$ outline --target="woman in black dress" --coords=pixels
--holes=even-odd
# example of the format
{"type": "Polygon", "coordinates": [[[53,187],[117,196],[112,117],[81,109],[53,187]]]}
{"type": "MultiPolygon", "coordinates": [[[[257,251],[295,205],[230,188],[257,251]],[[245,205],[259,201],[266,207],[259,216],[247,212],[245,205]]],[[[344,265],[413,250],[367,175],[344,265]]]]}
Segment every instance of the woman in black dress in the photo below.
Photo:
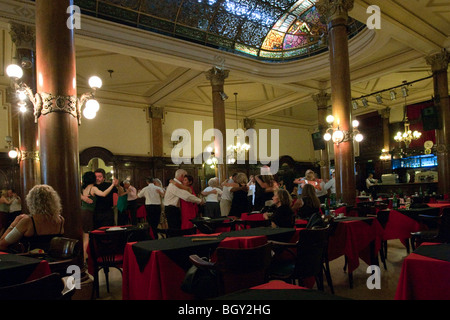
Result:
{"type": "Polygon", "coordinates": [[[299,218],[308,220],[313,214],[320,211],[320,201],[316,194],[314,186],[310,184],[306,184],[303,188],[302,194],[295,204],[296,207],[299,206],[297,213],[299,218]]]}
{"type": "Polygon", "coordinates": [[[232,187],[230,191],[231,191],[233,195],[231,207],[229,215],[234,216],[240,218],[242,213],[249,213],[250,208],[247,196],[248,192],[248,187],[247,185],[248,181],[247,177],[245,173],[238,173],[235,179],[237,185],[232,187]]]}
{"type": "Polygon", "coordinates": [[[274,209],[273,214],[265,213],[263,215],[265,219],[271,220],[272,227],[289,228],[294,228],[294,213],[291,207],[291,197],[288,191],[283,189],[279,189],[274,192],[273,199],[272,197],[274,209]]]}

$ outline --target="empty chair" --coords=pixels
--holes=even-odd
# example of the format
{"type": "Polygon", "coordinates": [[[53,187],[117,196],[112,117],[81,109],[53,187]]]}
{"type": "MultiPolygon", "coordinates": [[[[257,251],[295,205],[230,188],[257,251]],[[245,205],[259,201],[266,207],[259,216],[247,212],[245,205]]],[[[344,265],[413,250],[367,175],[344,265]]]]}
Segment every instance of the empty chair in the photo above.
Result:
{"type": "Polygon", "coordinates": [[[93,273],[94,281],[94,292],[99,298],[99,271],[103,269],[105,276],[108,293],[109,291],[109,276],[108,278],[109,268],[115,268],[122,273],[123,256],[127,240],[127,235],[125,230],[116,230],[118,231],[94,232],[89,233],[89,244],[90,248],[89,257],[92,261],[94,269],[93,273]]]}
{"type": "Polygon", "coordinates": [[[191,255],[189,258],[192,264],[199,268],[214,270],[216,274],[216,278],[218,291],[217,295],[221,295],[248,288],[268,282],[268,269],[271,263],[271,245],[267,243],[261,246],[252,248],[230,248],[220,247],[216,249],[216,262],[205,261],[197,255],[191,255]]]}
{"type": "Polygon", "coordinates": [[[450,243],[450,208],[444,208],[442,215],[439,220],[438,224],[438,228],[434,230],[427,230],[416,232],[411,232],[411,244],[413,250],[423,242],[433,242],[446,243],[450,243]]]}
{"type": "Polygon", "coordinates": [[[273,279],[289,281],[294,284],[297,282],[299,286],[305,286],[305,280],[309,278],[314,277],[316,281],[318,289],[323,291],[323,273],[327,255],[325,251],[328,250],[328,234],[329,226],[323,228],[303,229],[299,234],[299,240],[295,243],[287,243],[271,241],[275,255],[270,270],[270,278],[273,279]]]}
{"type": "Polygon", "coordinates": [[[14,285],[4,287],[0,287],[0,300],[63,300],[70,299],[74,292],[74,288],[63,294],[64,287],[64,283],[61,277],[58,273],[52,273],[38,279],[14,285]]]}

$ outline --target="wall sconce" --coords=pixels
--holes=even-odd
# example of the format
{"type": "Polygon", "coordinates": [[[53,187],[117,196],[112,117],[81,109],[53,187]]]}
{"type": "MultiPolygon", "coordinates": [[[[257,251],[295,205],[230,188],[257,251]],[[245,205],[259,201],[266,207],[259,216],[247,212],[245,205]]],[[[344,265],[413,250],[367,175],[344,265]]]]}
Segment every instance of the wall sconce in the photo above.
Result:
{"type": "Polygon", "coordinates": [[[228,99],[228,95],[226,93],[222,92],[220,92],[221,99],[224,101],[228,99]]]}
{"type": "Polygon", "coordinates": [[[383,149],[382,149],[380,157],[380,160],[384,161],[388,161],[391,160],[392,156],[391,155],[388,151],[389,150],[383,149]]]}
{"type": "Polygon", "coordinates": [[[325,141],[333,140],[333,143],[337,144],[354,139],[355,141],[360,142],[363,140],[363,135],[357,129],[359,125],[359,121],[355,120],[352,121],[352,125],[353,129],[352,132],[344,131],[345,130],[340,130],[339,125],[339,120],[337,124],[337,128],[334,128],[333,125],[335,118],[331,115],[327,115],[326,122],[330,125],[323,137],[325,141]]]}
{"type": "Polygon", "coordinates": [[[6,73],[14,82],[14,87],[18,94],[20,110],[23,112],[26,111],[25,105],[26,107],[25,99],[28,98],[32,103],[34,107],[35,122],[37,123],[39,116],[56,110],[66,112],[77,118],[80,125],[81,123],[81,108],[85,106],[83,114],[87,119],[94,119],[99,108],[99,104],[94,98],[96,90],[102,87],[102,80],[96,76],[92,76],[89,80],[89,85],[93,91],[88,93],[84,93],[80,98],[69,96],[57,96],[47,93],[39,93],[33,94],[32,90],[24,82],[19,83],[19,79],[21,79],[23,75],[23,71],[21,67],[12,63],[6,69],[6,73]]]}

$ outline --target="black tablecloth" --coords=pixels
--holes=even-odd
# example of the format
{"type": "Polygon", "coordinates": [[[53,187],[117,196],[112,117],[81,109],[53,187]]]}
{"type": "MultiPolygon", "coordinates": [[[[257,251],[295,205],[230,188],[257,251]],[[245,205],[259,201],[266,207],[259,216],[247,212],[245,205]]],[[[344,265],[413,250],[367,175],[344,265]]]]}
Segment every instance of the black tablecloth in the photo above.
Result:
{"type": "Polygon", "coordinates": [[[0,286],[7,286],[11,285],[25,282],[32,273],[36,268],[41,261],[42,260],[38,259],[12,254],[0,254],[0,286]]]}
{"type": "Polygon", "coordinates": [[[413,253],[432,258],[445,261],[450,262],[450,244],[438,244],[434,245],[422,245],[417,248],[413,253]]]}
{"type": "Polygon", "coordinates": [[[196,254],[202,257],[210,257],[211,253],[217,248],[221,241],[228,237],[264,236],[271,240],[287,242],[292,238],[295,232],[295,228],[280,228],[262,227],[222,233],[216,237],[201,236],[201,239],[210,239],[206,240],[196,241],[195,235],[187,237],[175,237],[163,239],[144,241],[138,242],[132,245],[132,249],[136,257],[137,262],[141,271],[143,271],[151,255],[152,251],[157,250],[163,251],[168,257],[185,270],[189,269],[191,264],[188,258],[190,254],[196,254]]]}
{"type": "Polygon", "coordinates": [[[212,300],[226,300],[230,301],[237,300],[351,300],[346,298],[345,298],[323,292],[322,291],[306,289],[245,289],[240,291],[218,297],[212,300]]]}

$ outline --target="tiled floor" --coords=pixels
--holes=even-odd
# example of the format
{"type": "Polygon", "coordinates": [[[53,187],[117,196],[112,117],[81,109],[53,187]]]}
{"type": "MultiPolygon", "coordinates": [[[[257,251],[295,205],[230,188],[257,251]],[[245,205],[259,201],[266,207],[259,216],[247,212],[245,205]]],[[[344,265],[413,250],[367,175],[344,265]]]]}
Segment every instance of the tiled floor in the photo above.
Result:
{"type": "MultiPolygon", "coordinates": [[[[381,289],[369,289],[366,284],[370,274],[366,273],[367,264],[360,260],[360,266],[354,271],[353,275],[354,287],[350,289],[348,281],[348,274],[343,271],[344,262],[344,258],[341,257],[330,262],[331,274],[336,295],[357,300],[393,300],[394,298],[397,285],[403,260],[407,255],[406,249],[399,240],[389,240],[388,247],[387,270],[384,269],[380,260],[381,280],[381,289]]],[[[103,271],[100,274],[100,296],[99,300],[122,300],[122,280],[120,272],[113,268],[110,272],[110,293],[107,294],[103,271]]],[[[330,292],[328,288],[325,281],[325,288],[326,292],[330,292]]]]}

